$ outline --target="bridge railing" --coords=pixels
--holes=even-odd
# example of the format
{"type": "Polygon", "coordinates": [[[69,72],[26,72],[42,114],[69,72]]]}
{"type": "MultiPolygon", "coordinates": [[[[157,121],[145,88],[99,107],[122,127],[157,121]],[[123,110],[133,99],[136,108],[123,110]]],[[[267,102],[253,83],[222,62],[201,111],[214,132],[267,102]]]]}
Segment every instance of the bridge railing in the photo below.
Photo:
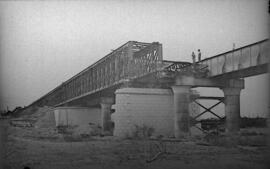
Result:
{"type": "Polygon", "coordinates": [[[215,76],[226,73],[243,69],[268,63],[268,40],[264,40],[247,46],[236,49],[222,54],[208,58],[205,59],[200,62],[199,63],[208,67],[209,72],[209,76],[215,76]]]}

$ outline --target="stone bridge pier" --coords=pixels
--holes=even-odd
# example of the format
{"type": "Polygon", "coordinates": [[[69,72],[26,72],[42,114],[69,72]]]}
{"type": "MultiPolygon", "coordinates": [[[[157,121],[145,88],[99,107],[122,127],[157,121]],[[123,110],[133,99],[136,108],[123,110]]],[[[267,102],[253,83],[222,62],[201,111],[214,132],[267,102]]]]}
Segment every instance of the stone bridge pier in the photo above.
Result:
{"type": "Polygon", "coordinates": [[[90,124],[90,125],[94,125],[101,128],[101,131],[103,134],[110,135],[112,134],[113,126],[111,119],[111,115],[112,111],[111,108],[112,106],[115,102],[115,97],[111,94],[112,95],[108,95],[98,96],[93,99],[87,97],[68,103],[64,104],[63,106],[55,107],[54,110],[54,117],[56,124],[56,126],[81,126],[79,127],[84,128],[90,124]]]}
{"type": "Polygon", "coordinates": [[[196,78],[192,76],[180,76],[175,78],[175,83],[172,87],[174,103],[173,109],[174,113],[174,134],[176,138],[180,138],[185,137],[190,135],[190,130],[189,117],[190,117],[188,108],[191,101],[190,96],[191,98],[191,88],[200,87],[213,87],[220,88],[224,93],[225,114],[226,118],[226,132],[229,134],[234,134],[238,132],[240,128],[240,93],[244,86],[244,79],[238,79],[218,80],[202,78],[196,78]]]}
{"type": "Polygon", "coordinates": [[[113,125],[112,127],[111,115],[111,111],[112,105],[113,105],[115,101],[114,97],[103,97],[100,99],[101,111],[101,123],[102,131],[105,132],[111,132],[112,134],[112,129],[113,125]]]}
{"type": "Polygon", "coordinates": [[[226,88],[222,88],[224,95],[225,100],[224,101],[225,107],[226,125],[226,131],[229,133],[237,133],[240,129],[240,93],[242,88],[236,87],[224,87],[226,88]]]}
{"type": "Polygon", "coordinates": [[[172,86],[173,94],[173,100],[174,119],[175,117],[174,124],[174,134],[176,138],[179,138],[188,136],[190,132],[189,130],[190,126],[189,121],[189,113],[190,95],[190,90],[191,86],[172,86]]]}

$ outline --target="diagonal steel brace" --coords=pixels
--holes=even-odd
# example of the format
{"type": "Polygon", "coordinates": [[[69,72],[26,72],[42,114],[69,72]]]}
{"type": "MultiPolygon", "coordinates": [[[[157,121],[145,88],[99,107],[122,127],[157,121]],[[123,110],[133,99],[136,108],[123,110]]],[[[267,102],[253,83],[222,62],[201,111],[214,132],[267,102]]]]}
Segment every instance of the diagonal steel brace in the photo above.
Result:
{"type": "Polygon", "coordinates": [[[220,119],[221,119],[223,118],[219,116],[210,110],[212,109],[221,103],[223,102],[221,101],[220,101],[212,106],[208,108],[207,108],[195,100],[194,102],[200,106],[201,107],[205,109],[205,111],[204,111],[198,115],[193,118],[196,119],[207,112],[208,112],[214,115],[220,119]]]}

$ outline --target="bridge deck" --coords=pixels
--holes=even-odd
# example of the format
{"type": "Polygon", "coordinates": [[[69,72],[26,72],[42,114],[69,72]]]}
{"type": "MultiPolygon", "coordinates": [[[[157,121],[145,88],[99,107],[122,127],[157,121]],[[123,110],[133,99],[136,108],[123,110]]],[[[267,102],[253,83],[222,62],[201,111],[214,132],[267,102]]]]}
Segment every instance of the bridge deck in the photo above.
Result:
{"type": "MultiPolygon", "coordinates": [[[[269,59],[268,54],[269,50],[268,48],[269,44],[267,38],[266,40],[260,41],[234,50],[208,58],[207,58],[198,63],[204,65],[208,66],[209,73],[209,77],[214,77],[227,75],[229,73],[238,73],[233,76],[235,78],[242,78],[250,76],[258,75],[259,74],[266,73],[268,69],[264,69],[267,67],[269,59]],[[264,68],[261,67],[263,67],[264,64],[264,68]]],[[[229,76],[226,77],[229,78],[229,76]]]]}

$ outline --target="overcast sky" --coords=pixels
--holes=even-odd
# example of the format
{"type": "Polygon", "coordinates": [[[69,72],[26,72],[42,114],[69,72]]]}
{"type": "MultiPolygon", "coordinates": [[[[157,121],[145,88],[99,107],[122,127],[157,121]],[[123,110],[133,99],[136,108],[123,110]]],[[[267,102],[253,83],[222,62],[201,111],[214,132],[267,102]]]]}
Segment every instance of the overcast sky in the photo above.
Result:
{"type": "MultiPolygon", "coordinates": [[[[239,47],[268,38],[268,27],[269,23],[268,4],[268,0],[234,0],[220,1],[212,0],[146,1],[126,1],[122,0],[108,1],[99,1],[0,1],[0,69],[1,108],[8,106],[12,109],[16,106],[23,106],[29,104],[91,64],[126,42],[132,40],[147,42],[157,41],[163,44],[163,56],[165,60],[191,61],[191,52],[200,48],[204,58],[212,56],[232,49],[234,43],[239,47]]],[[[246,79],[248,90],[243,90],[242,95],[244,102],[241,106],[243,111],[250,111],[250,108],[258,107],[253,111],[267,111],[267,98],[265,92],[267,85],[266,75],[246,79]],[[251,99],[259,100],[264,103],[258,104],[251,99]]]]}

